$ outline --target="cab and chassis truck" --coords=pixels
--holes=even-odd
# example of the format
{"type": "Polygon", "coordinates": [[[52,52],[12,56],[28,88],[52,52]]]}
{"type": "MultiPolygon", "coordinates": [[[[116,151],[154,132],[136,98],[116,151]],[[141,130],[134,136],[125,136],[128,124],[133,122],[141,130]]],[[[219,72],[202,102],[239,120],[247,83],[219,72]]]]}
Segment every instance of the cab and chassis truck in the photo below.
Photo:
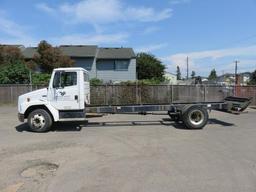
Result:
{"type": "Polygon", "coordinates": [[[245,110],[251,102],[251,98],[228,97],[219,102],[205,102],[183,103],[151,104],[117,105],[98,106],[90,105],[90,87],[88,71],[82,68],[59,68],[54,69],[50,80],[48,88],[41,89],[24,94],[19,96],[18,101],[18,117],[21,122],[24,122],[26,118],[31,131],[38,132],[44,132],[49,131],[55,122],[80,122],[82,121],[87,122],[86,113],[111,114],[139,114],[143,115],[150,114],[152,115],[162,113],[170,116],[170,119],[176,122],[181,122],[189,129],[202,129],[207,124],[208,118],[208,110],[218,110],[230,113],[238,114],[245,110]]]}

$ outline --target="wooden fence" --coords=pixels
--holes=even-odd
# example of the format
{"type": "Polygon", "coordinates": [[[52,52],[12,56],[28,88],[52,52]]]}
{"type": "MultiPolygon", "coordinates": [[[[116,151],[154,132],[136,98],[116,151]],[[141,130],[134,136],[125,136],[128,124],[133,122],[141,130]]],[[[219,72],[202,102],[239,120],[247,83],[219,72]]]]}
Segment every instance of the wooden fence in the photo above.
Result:
{"type": "MultiPolygon", "coordinates": [[[[243,86],[234,88],[234,87],[211,86],[199,85],[146,85],[140,86],[132,85],[101,85],[99,86],[91,86],[91,104],[102,105],[109,105],[132,104],[150,104],[154,103],[159,104],[166,103],[179,102],[183,102],[216,101],[221,101],[227,96],[234,95],[236,92],[236,96],[247,97],[253,97],[252,105],[256,105],[256,86],[243,86]]],[[[7,104],[11,103],[16,104],[18,96],[20,95],[36,89],[42,88],[45,86],[34,85],[36,86],[22,85],[0,85],[0,104],[7,104]]]]}

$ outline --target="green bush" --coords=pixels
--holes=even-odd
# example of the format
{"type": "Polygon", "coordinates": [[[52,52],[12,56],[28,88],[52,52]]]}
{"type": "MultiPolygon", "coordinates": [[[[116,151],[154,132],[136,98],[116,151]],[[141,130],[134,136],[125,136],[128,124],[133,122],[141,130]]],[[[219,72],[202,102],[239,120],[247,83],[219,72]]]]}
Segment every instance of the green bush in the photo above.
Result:
{"type": "Polygon", "coordinates": [[[0,70],[0,84],[28,84],[29,82],[29,70],[28,70],[23,62],[17,60],[15,63],[15,61],[11,63],[3,65],[1,65],[0,70]]]}
{"type": "Polygon", "coordinates": [[[95,78],[91,78],[93,79],[90,79],[90,85],[94,86],[97,85],[102,85],[103,83],[103,81],[99,79],[95,78]]]}
{"type": "Polygon", "coordinates": [[[51,74],[43,73],[33,73],[32,76],[32,84],[35,85],[48,85],[51,77],[51,74]]]}
{"type": "Polygon", "coordinates": [[[158,79],[154,79],[155,78],[151,79],[147,79],[139,80],[137,82],[135,81],[125,81],[120,83],[120,85],[137,85],[135,84],[140,85],[158,85],[162,83],[162,81],[158,79]]]}

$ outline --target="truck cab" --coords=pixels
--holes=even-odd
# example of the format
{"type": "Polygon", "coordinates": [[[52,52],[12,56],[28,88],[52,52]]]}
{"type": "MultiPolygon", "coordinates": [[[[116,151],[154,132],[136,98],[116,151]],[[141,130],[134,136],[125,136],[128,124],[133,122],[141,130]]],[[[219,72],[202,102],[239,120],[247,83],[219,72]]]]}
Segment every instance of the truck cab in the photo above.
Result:
{"type": "Polygon", "coordinates": [[[20,121],[24,121],[26,119],[32,131],[41,132],[49,130],[53,122],[62,121],[78,121],[85,120],[85,106],[90,104],[90,88],[88,71],[82,68],[58,68],[53,70],[53,71],[48,88],[46,88],[30,92],[19,96],[18,101],[18,116],[20,121]]]}

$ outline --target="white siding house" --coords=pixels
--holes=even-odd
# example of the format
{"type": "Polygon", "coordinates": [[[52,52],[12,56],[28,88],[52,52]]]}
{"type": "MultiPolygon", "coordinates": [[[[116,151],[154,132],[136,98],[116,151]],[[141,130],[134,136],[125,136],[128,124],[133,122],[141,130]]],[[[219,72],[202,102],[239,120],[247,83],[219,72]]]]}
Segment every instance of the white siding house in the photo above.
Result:
{"type": "MultiPolygon", "coordinates": [[[[95,78],[103,80],[105,82],[136,81],[136,57],[134,52],[132,48],[100,48],[96,46],[76,45],[63,45],[59,47],[63,53],[65,55],[69,56],[75,63],[75,67],[80,67],[84,68],[89,71],[90,78],[95,78]]],[[[32,59],[37,52],[37,47],[29,47],[23,50],[23,54],[26,59],[32,59]]]]}

